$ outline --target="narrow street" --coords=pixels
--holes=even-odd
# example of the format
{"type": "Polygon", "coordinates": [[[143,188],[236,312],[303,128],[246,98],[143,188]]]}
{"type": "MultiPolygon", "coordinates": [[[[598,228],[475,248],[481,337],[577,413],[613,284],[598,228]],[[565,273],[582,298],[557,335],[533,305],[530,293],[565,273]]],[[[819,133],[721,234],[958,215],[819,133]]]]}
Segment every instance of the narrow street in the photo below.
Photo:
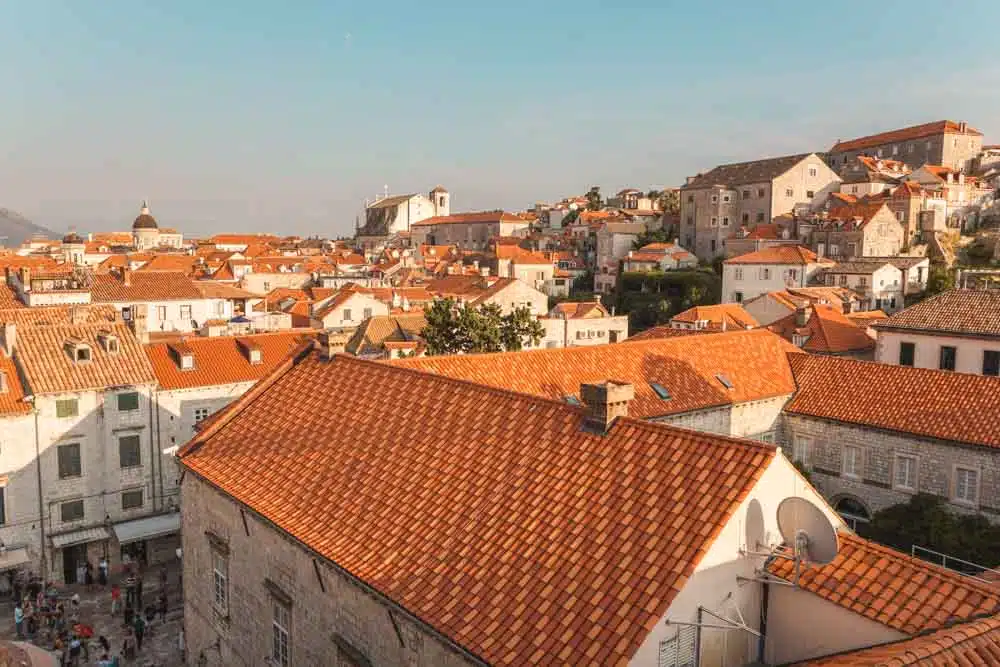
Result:
{"type": "MultiPolygon", "coordinates": [[[[182,629],[183,604],[180,580],[180,563],[174,562],[168,566],[167,590],[168,610],[165,621],[161,621],[158,614],[147,626],[142,647],[135,660],[127,661],[120,657],[126,633],[121,608],[115,617],[111,617],[111,584],[105,587],[95,584],[89,588],[83,585],[59,586],[60,598],[68,613],[71,606],[70,599],[75,592],[80,594],[80,623],[91,626],[95,632],[89,643],[89,658],[81,657],[80,665],[95,665],[102,654],[98,639],[102,634],[110,641],[112,656],[119,655],[122,664],[132,667],[178,667],[184,664],[179,640],[182,629]]],[[[156,604],[160,591],[160,567],[150,567],[143,579],[143,605],[156,604]]],[[[14,601],[8,600],[0,604],[0,639],[17,640],[14,618],[14,601]]],[[[41,627],[32,640],[33,645],[52,651],[53,645],[47,627],[41,627]]]]}

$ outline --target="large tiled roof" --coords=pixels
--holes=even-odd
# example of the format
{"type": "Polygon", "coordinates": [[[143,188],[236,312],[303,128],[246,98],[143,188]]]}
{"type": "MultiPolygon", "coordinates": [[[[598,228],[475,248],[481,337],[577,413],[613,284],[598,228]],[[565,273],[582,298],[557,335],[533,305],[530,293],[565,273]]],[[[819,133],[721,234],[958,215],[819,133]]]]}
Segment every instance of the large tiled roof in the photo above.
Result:
{"type": "Polygon", "coordinates": [[[5,377],[5,390],[0,390],[0,417],[20,416],[31,412],[31,405],[24,401],[25,393],[15,363],[4,351],[0,348],[0,371],[5,377]]]}
{"type": "Polygon", "coordinates": [[[797,667],[992,667],[1000,664],[1000,616],[992,615],[898,641],[798,663],[797,667]]]}
{"type": "Polygon", "coordinates": [[[19,298],[17,294],[7,283],[0,278],[0,310],[4,309],[25,308],[27,307],[19,298]]]}
{"type": "Polygon", "coordinates": [[[839,262],[835,265],[825,270],[825,273],[836,274],[869,275],[889,264],[893,264],[886,259],[871,259],[862,257],[849,261],[839,262]]]}
{"type": "Polygon", "coordinates": [[[129,273],[127,286],[121,272],[98,273],[94,275],[91,289],[92,301],[97,302],[138,302],[184,300],[197,300],[203,298],[193,281],[182,272],[170,271],[133,271],[129,273]]]}
{"type": "Polygon", "coordinates": [[[45,394],[104,389],[117,386],[156,384],[156,378],[139,342],[128,326],[119,321],[95,324],[71,324],[25,327],[17,331],[15,354],[27,380],[28,390],[35,394],[45,394]],[[74,342],[88,344],[91,351],[91,361],[75,362],[67,347],[74,342]],[[111,333],[118,339],[119,351],[115,353],[106,351],[98,335],[104,332],[111,333]]]}
{"type": "Polygon", "coordinates": [[[193,356],[194,366],[191,370],[182,370],[177,359],[171,351],[174,344],[166,342],[145,345],[145,351],[162,389],[176,389],[233,384],[259,380],[276,367],[298,345],[305,339],[303,332],[281,332],[235,337],[187,337],[182,343],[193,356]],[[261,351],[261,363],[254,364],[248,359],[244,342],[249,342],[261,351]]]}
{"type": "Polygon", "coordinates": [[[886,321],[878,325],[879,330],[905,330],[930,331],[945,334],[984,336],[1000,336],[1000,290],[981,290],[955,289],[930,297],[893,315],[886,321]]]}
{"type": "Polygon", "coordinates": [[[393,363],[495,387],[501,387],[558,400],[578,395],[580,384],[610,378],[635,384],[635,397],[630,406],[631,416],[647,418],[791,394],[794,390],[794,383],[784,354],[798,349],[764,329],[698,336],[686,336],[629,343],[474,355],[438,356],[401,360],[393,363]],[[663,401],[649,385],[654,381],[668,390],[672,398],[663,401]],[[719,373],[730,381],[734,388],[728,390],[719,378],[719,373]]]}
{"type": "Polygon", "coordinates": [[[381,353],[384,349],[386,342],[412,341],[418,337],[426,325],[426,320],[423,312],[416,312],[404,315],[374,316],[367,319],[360,325],[346,346],[346,351],[352,354],[360,356],[367,354],[381,353]]]}
{"type": "MultiPolygon", "coordinates": [[[[960,124],[953,121],[943,120],[876,134],[854,139],[838,142],[828,151],[834,153],[861,150],[877,147],[889,143],[908,141],[946,133],[961,133],[960,124]]],[[[972,127],[967,127],[966,134],[979,136],[983,134],[972,127]]]]}
{"type": "Polygon", "coordinates": [[[72,318],[81,323],[110,323],[115,322],[119,314],[114,306],[102,304],[82,305],[49,306],[0,310],[0,323],[12,323],[18,326],[38,326],[47,325],[70,324],[72,318]]]}
{"type": "Polygon", "coordinates": [[[181,464],[491,665],[564,664],[625,665],[658,622],[727,521],[773,459],[775,450],[769,446],[620,417],[604,436],[584,429],[584,410],[565,404],[343,355],[329,363],[309,353],[280,368],[180,451],[181,464]]]}
{"type": "Polygon", "coordinates": [[[808,352],[824,354],[835,354],[864,352],[874,349],[875,342],[865,331],[844,314],[841,307],[822,304],[817,304],[811,307],[811,311],[805,326],[799,327],[797,319],[798,315],[794,312],[769,325],[768,329],[780,335],[787,340],[793,341],[796,334],[808,337],[802,349],[808,352]]]}
{"type": "Polygon", "coordinates": [[[694,177],[681,189],[694,189],[707,188],[719,185],[728,187],[738,185],[768,182],[783,174],[812,154],[809,153],[799,154],[746,162],[720,165],[705,173],[694,177]]]}
{"type": "Polygon", "coordinates": [[[675,328],[668,324],[664,325],[655,326],[637,333],[622,341],[628,343],[658,339],[663,339],[710,333],[714,333],[714,330],[706,330],[684,329],[675,328]]]}
{"type": "Polygon", "coordinates": [[[726,329],[741,329],[754,328],[760,326],[755,318],[739,304],[717,304],[713,305],[694,306],[672,317],[671,321],[681,322],[694,324],[699,321],[708,321],[713,328],[722,328],[724,324],[726,329]]]}
{"type": "Polygon", "coordinates": [[[828,260],[821,259],[811,250],[802,246],[782,245],[778,246],[771,246],[725,260],[724,264],[786,264],[803,266],[808,264],[821,263],[828,260]]]}
{"type": "MultiPolygon", "coordinates": [[[[804,568],[798,581],[801,588],[864,617],[904,633],[911,634],[938,628],[985,613],[997,613],[1000,609],[1000,589],[934,564],[867,540],[848,532],[840,532],[840,552],[830,564],[804,568]]],[[[770,573],[790,581],[794,574],[794,563],[788,559],[773,559],[767,567],[770,573]]]]}
{"type": "Polygon", "coordinates": [[[438,225],[443,224],[474,223],[525,222],[525,220],[513,214],[502,211],[489,211],[487,212],[461,213],[444,216],[436,216],[414,223],[412,227],[438,225]]]}
{"type": "Polygon", "coordinates": [[[562,302],[555,305],[550,311],[548,316],[554,318],[577,319],[592,319],[609,317],[610,315],[606,308],[598,301],[587,301],[583,302],[562,302]]]}
{"type": "Polygon", "coordinates": [[[853,360],[844,358],[792,354],[790,361],[797,388],[795,395],[785,407],[787,413],[804,415],[945,440],[1000,448],[1000,378],[853,360]]]}

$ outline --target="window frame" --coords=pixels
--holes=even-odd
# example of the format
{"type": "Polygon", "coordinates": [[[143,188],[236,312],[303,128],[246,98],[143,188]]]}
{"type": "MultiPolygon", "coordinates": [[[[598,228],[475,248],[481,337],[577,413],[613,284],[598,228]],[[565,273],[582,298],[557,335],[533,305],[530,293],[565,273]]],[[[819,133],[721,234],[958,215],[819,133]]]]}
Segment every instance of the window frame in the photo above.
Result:
{"type": "Polygon", "coordinates": [[[938,369],[954,372],[957,365],[957,347],[953,346],[941,345],[939,348],[939,354],[938,369]],[[946,351],[951,350],[950,361],[950,369],[946,363],[946,351]]]}
{"type": "Polygon", "coordinates": [[[81,498],[64,501],[60,503],[60,523],[70,523],[84,520],[86,518],[85,505],[84,500],[81,498]],[[80,509],[79,516],[71,516],[70,518],[66,518],[66,507],[71,506],[75,507],[78,505],[80,509]]]}
{"type": "Polygon", "coordinates": [[[812,448],[812,438],[804,435],[797,435],[793,437],[792,446],[792,461],[801,463],[806,469],[810,469],[810,456],[812,448]]]}
{"type": "Polygon", "coordinates": [[[212,603],[214,608],[223,615],[228,615],[228,606],[229,596],[228,592],[229,576],[229,556],[216,548],[210,549],[211,555],[211,567],[213,582],[213,594],[212,603]]]}
{"type": "Polygon", "coordinates": [[[123,489],[120,493],[120,499],[121,509],[123,512],[132,511],[144,508],[144,489],[140,487],[139,488],[123,489]],[[138,504],[134,504],[126,505],[126,494],[138,494],[138,504]]]}
{"type": "Polygon", "coordinates": [[[857,445],[844,444],[841,449],[841,476],[851,479],[861,479],[863,471],[863,463],[864,452],[863,448],[857,445]],[[852,462],[851,469],[848,471],[848,459],[852,462]],[[847,455],[848,450],[855,455],[849,458],[847,455]]]}
{"type": "Polygon", "coordinates": [[[69,442],[56,445],[57,467],[57,474],[59,480],[82,478],[82,448],[80,442],[69,442]],[[73,451],[75,447],[76,455],[76,472],[63,473],[63,452],[73,451]]]}
{"type": "Polygon", "coordinates": [[[138,391],[132,391],[128,392],[116,393],[116,408],[118,412],[134,412],[140,410],[140,397],[138,391]],[[135,407],[122,407],[123,400],[124,398],[134,399],[134,403],[135,407]]]}
{"type": "Polygon", "coordinates": [[[902,366],[915,367],[915,343],[910,341],[901,341],[900,343],[898,359],[898,365],[902,366]],[[909,350],[909,363],[904,363],[904,349],[909,350]]]}
{"type": "Polygon", "coordinates": [[[207,418],[212,414],[211,408],[202,406],[193,408],[192,415],[193,423],[197,424],[207,418]]]}
{"type": "Polygon", "coordinates": [[[919,460],[917,456],[912,454],[899,452],[894,454],[893,459],[892,482],[892,489],[912,493],[918,492],[919,480],[918,474],[919,470],[919,460]],[[900,483],[898,480],[898,474],[900,470],[900,461],[907,460],[912,462],[912,468],[910,472],[912,473],[912,484],[900,483]]]}
{"type": "Polygon", "coordinates": [[[272,620],[271,624],[272,636],[271,658],[272,664],[281,667],[288,667],[291,663],[292,610],[290,605],[272,596],[271,600],[272,608],[272,620]]]}
{"type": "Polygon", "coordinates": [[[192,306],[189,304],[184,304],[179,307],[179,319],[186,321],[192,320],[192,306]]]}
{"type": "Polygon", "coordinates": [[[952,469],[951,492],[951,501],[955,504],[971,507],[978,507],[980,497],[981,473],[980,468],[955,464],[952,469]],[[959,480],[959,471],[974,474],[974,499],[970,500],[958,495],[959,480]]]}
{"type": "Polygon", "coordinates": [[[996,376],[1000,375],[1000,350],[983,350],[982,375],[987,376],[996,376]],[[994,372],[987,372],[988,369],[987,364],[987,356],[991,354],[994,361],[990,366],[990,369],[994,372]]]}
{"type": "Polygon", "coordinates": [[[67,399],[56,399],[55,404],[57,418],[70,418],[79,416],[79,398],[69,398],[67,399]],[[69,406],[73,406],[71,411],[64,410],[69,406]]]}
{"type": "MultiPolygon", "coordinates": [[[[141,436],[139,433],[127,433],[118,437],[119,459],[119,466],[122,470],[142,467],[142,460],[141,451],[142,447],[141,436]],[[123,447],[126,440],[130,442],[134,441],[135,445],[134,458],[135,462],[126,465],[126,458],[124,455],[123,447]]],[[[132,458],[130,455],[130,462],[132,458]]]]}

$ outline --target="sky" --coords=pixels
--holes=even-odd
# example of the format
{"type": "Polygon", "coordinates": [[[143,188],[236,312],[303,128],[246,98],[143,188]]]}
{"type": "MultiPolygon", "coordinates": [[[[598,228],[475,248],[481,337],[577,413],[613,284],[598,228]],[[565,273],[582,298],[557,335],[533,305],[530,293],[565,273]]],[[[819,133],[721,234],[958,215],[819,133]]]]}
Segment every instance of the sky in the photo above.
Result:
{"type": "Polygon", "coordinates": [[[361,2],[330,0],[257,1],[9,0],[0,4],[0,139],[0,205],[59,231],[128,229],[144,198],[161,224],[194,235],[233,231],[334,236],[350,233],[366,198],[382,193],[426,192],[440,183],[451,192],[453,212],[502,208],[516,210],[600,186],[606,194],[627,186],[645,189],[680,185],[684,177],[726,162],[829,148],[836,140],[939,119],[965,120],[1000,144],[1000,60],[981,26],[1000,25],[1000,1],[972,0],[953,12],[939,2],[728,2],[508,0],[502,3],[441,0],[361,2]]]}

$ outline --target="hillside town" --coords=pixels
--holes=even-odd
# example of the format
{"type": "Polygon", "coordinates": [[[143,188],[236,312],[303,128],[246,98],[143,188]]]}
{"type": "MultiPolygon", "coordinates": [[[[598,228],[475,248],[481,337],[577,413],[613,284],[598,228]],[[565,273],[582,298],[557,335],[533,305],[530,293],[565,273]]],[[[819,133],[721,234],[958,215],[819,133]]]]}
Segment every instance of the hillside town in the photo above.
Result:
{"type": "Polygon", "coordinates": [[[679,183],[606,192],[596,185],[518,210],[465,211],[461,193],[430,182],[360,201],[352,237],[230,233],[200,236],[182,220],[160,220],[153,202],[142,201],[117,233],[73,229],[60,238],[33,237],[0,252],[0,590],[11,602],[9,639],[55,651],[61,611],[30,633],[20,598],[34,585],[36,626],[49,588],[85,607],[89,625],[106,624],[113,651],[138,639],[138,665],[628,665],[658,667],[769,665],[1000,665],[1000,148],[965,120],[942,120],[819,145],[813,152],[711,166],[679,183]],[[128,613],[142,615],[143,583],[163,597],[158,637],[107,619],[113,585],[126,591],[128,613]]]}

